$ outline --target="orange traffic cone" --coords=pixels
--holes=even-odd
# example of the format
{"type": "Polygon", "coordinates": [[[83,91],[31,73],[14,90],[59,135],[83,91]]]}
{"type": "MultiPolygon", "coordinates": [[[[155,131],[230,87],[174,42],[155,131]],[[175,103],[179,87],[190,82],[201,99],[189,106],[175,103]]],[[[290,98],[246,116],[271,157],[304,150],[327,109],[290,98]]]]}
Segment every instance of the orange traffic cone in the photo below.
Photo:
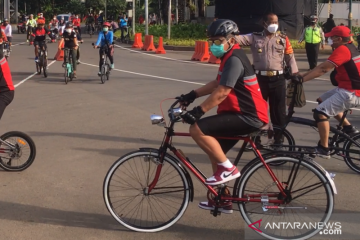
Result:
{"type": "Polygon", "coordinates": [[[143,46],[142,37],[142,33],[136,33],[134,37],[134,42],[132,46],[132,48],[134,48],[141,49],[143,46]]]}
{"type": "MultiPolygon", "coordinates": [[[[61,50],[59,48],[54,58],[54,60],[61,61],[65,60],[64,59],[64,50],[61,50]]],[[[64,48],[64,43],[62,43],[61,48],[64,48]]],[[[58,46],[60,47],[60,41],[58,46]]]]}
{"type": "Polygon", "coordinates": [[[163,46],[163,37],[159,37],[159,43],[158,48],[157,48],[155,53],[158,54],[166,54],[166,52],[163,46]]]}

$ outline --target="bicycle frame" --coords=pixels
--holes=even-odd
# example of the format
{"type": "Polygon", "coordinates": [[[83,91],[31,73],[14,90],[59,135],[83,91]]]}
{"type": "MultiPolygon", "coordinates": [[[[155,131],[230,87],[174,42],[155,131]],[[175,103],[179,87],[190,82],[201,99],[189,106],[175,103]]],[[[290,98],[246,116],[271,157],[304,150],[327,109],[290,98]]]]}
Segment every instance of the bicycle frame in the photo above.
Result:
{"type": "MultiPolygon", "coordinates": [[[[173,136],[190,136],[190,133],[182,133],[174,131],[174,125],[179,119],[178,115],[177,117],[170,117],[170,122],[168,127],[166,127],[166,131],[164,139],[159,150],[159,163],[156,170],[155,176],[153,180],[148,187],[148,193],[150,193],[155,187],[159,178],[162,167],[163,161],[168,149],[170,149],[183,165],[187,167],[206,188],[216,197],[219,195],[215,189],[211,186],[205,184],[206,176],[192,163],[190,159],[183,155],[180,150],[178,150],[172,145],[171,140],[173,136]]],[[[250,143],[256,156],[259,157],[264,166],[283,196],[286,197],[285,190],[271,169],[266,163],[260,152],[256,147],[254,143],[249,136],[240,137],[216,137],[220,139],[244,140],[244,142],[234,164],[236,166],[238,162],[246,147],[247,143],[250,143]]],[[[261,202],[260,198],[262,194],[254,194],[252,195],[247,195],[247,198],[227,197],[221,197],[222,200],[227,200],[235,202],[261,202]],[[260,199],[252,199],[254,198],[258,198],[260,199]]],[[[269,203],[281,204],[285,200],[270,200],[269,198],[269,203]]],[[[277,197],[280,195],[273,193],[266,196],[273,197],[277,197]]],[[[177,100],[171,107],[172,110],[179,101],[177,100]]],[[[292,181],[289,185],[291,190],[293,183],[292,181]]],[[[290,173],[289,179],[292,175],[290,173]]]]}
{"type": "Polygon", "coordinates": [[[72,56],[73,52],[72,54],[73,49],[67,48],[65,48],[64,51],[68,51],[67,56],[68,60],[67,58],[66,64],[67,62],[66,66],[68,75],[69,77],[71,73],[72,75],[73,69],[73,64],[74,64],[72,60],[72,56]]]}

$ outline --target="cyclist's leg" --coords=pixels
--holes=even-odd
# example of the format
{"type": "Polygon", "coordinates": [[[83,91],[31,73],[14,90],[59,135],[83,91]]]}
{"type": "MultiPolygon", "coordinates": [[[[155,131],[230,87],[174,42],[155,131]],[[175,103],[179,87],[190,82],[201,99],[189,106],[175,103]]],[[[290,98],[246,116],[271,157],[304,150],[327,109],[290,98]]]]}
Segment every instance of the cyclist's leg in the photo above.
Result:
{"type": "Polygon", "coordinates": [[[112,47],[107,53],[107,55],[111,64],[113,65],[114,64],[114,60],[113,56],[114,52],[114,47],[112,47]]]}
{"type": "Polygon", "coordinates": [[[101,48],[99,50],[99,60],[100,58],[99,63],[99,73],[101,73],[101,68],[104,62],[104,58],[103,60],[102,55],[104,50],[101,48]]]}
{"type": "Polygon", "coordinates": [[[124,27],[121,27],[121,40],[125,39],[124,38],[124,27]]]}
{"type": "MultiPolygon", "coordinates": [[[[190,127],[190,133],[192,137],[195,141],[207,154],[212,162],[214,173],[219,165],[228,160],[225,155],[237,142],[237,140],[217,140],[212,136],[217,136],[232,137],[237,135],[241,135],[248,134],[257,130],[258,128],[252,126],[246,123],[241,116],[235,113],[225,113],[208,117],[201,119],[195,124],[190,127]]],[[[263,125],[262,123],[258,126],[260,127],[263,125]]],[[[232,166],[227,167],[231,168],[232,166]]]]}
{"type": "Polygon", "coordinates": [[[10,51],[11,49],[12,41],[12,37],[8,36],[7,38],[9,43],[9,47],[8,47],[10,51]]]}
{"type": "Polygon", "coordinates": [[[77,62],[76,60],[77,50],[73,49],[71,52],[71,56],[69,57],[72,57],[73,69],[74,73],[76,73],[77,66],[76,62],[77,62]]]}
{"type": "Polygon", "coordinates": [[[78,64],[80,57],[80,47],[78,46],[76,53],[76,58],[78,64]]]}
{"type": "Polygon", "coordinates": [[[68,48],[64,48],[64,54],[63,67],[66,67],[67,61],[68,63],[68,58],[69,52],[68,48]]]}
{"type": "Polygon", "coordinates": [[[0,92],[0,119],[1,119],[4,112],[6,108],[12,101],[14,97],[14,91],[8,91],[6,92],[0,92]]]}
{"type": "Polygon", "coordinates": [[[36,60],[38,58],[38,54],[39,42],[38,41],[34,41],[35,56],[36,60]]]}

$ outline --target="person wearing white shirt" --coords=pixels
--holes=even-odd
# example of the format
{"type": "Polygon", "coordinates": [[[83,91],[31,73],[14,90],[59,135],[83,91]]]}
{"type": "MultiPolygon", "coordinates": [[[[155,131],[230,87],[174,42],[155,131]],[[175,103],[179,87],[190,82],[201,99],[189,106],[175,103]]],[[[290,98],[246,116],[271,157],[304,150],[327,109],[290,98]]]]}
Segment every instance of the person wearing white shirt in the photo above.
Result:
{"type": "Polygon", "coordinates": [[[9,49],[11,52],[12,33],[12,29],[11,24],[10,25],[8,19],[4,19],[3,27],[4,31],[9,43],[9,49]]]}

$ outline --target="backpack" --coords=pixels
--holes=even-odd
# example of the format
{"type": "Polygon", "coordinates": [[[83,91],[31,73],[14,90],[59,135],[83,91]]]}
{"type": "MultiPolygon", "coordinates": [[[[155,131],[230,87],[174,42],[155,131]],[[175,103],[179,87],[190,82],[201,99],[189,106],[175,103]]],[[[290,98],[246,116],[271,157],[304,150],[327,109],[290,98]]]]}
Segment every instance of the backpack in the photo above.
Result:
{"type": "Polygon", "coordinates": [[[295,93],[294,104],[293,102],[294,106],[293,107],[301,108],[306,105],[306,99],[302,83],[296,83],[292,81],[290,81],[287,86],[286,97],[286,105],[288,106],[292,105],[291,104],[295,93]]]}

